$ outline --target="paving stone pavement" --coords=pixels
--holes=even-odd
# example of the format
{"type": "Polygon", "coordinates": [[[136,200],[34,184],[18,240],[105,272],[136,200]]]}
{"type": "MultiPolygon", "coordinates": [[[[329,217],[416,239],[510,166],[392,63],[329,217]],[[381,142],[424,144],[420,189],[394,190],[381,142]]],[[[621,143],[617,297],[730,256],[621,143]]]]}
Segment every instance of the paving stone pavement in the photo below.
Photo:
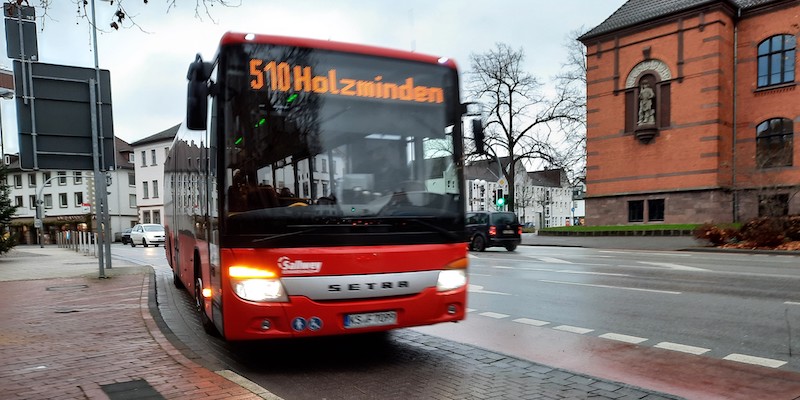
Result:
{"type": "Polygon", "coordinates": [[[108,279],[99,279],[98,259],[55,247],[26,247],[16,249],[0,258],[0,290],[4,299],[0,312],[0,360],[0,398],[9,399],[112,399],[103,389],[109,385],[143,379],[165,399],[260,399],[258,395],[186,358],[166,339],[156,325],[148,305],[153,287],[152,268],[120,264],[105,272],[108,279]]]}
{"type": "MultiPolygon", "coordinates": [[[[97,258],[59,247],[20,246],[0,258],[0,292],[5,296],[0,311],[0,397],[4,399],[103,399],[142,398],[191,399],[280,399],[272,393],[228,370],[213,371],[203,366],[189,347],[169,341],[181,336],[168,332],[166,336],[161,329],[167,329],[155,304],[156,278],[152,267],[138,265],[115,259],[113,269],[105,269],[105,279],[99,279],[97,258]]],[[[415,348],[422,354],[431,349],[436,349],[436,356],[456,361],[467,373],[449,387],[416,387],[413,393],[426,393],[418,398],[444,399],[676,399],[671,396],[577,374],[518,359],[490,351],[408,330],[403,330],[392,337],[402,345],[415,348]]],[[[394,392],[387,392],[385,398],[408,398],[408,392],[399,389],[394,392]]],[[[421,382],[405,382],[407,386],[421,382]]]]}

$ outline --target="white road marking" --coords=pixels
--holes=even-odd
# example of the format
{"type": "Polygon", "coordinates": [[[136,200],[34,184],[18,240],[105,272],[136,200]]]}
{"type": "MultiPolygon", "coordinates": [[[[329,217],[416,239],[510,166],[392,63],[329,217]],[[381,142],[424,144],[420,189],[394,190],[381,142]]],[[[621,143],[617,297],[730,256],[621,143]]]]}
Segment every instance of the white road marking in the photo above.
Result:
{"type": "Polygon", "coordinates": [[[800,302],[789,301],[785,301],[787,302],[784,302],[784,304],[791,305],[800,305],[800,302]]]}
{"type": "Polygon", "coordinates": [[[572,262],[556,258],[550,257],[541,257],[527,256],[527,257],[539,260],[546,263],[557,263],[568,264],[572,264],[572,262]]]}
{"type": "Polygon", "coordinates": [[[649,339],[643,338],[639,337],[620,334],[612,333],[607,333],[599,336],[599,337],[612,340],[635,344],[641,343],[649,339]]]}
{"type": "Polygon", "coordinates": [[[700,268],[687,266],[678,264],[668,263],[652,262],[638,261],[638,263],[656,266],[658,267],[662,267],[674,270],[685,271],[709,271],[706,269],[700,268]]]}
{"type": "Polygon", "coordinates": [[[492,312],[485,312],[478,314],[480,315],[488,317],[497,319],[501,319],[509,317],[509,315],[505,314],[498,313],[492,312]]]}
{"type": "Polygon", "coordinates": [[[468,292],[473,293],[492,294],[509,296],[512,294],[502,292],[486,291],[483,286],[470,284],[468,286],[468,292]]]}
{"type": "Polygon", "coordinates": [[[699,355],[703,354],[711,350],[710,349],[698,347],[679,344],[675,343],[667,342],[662,342],[655,345],[654,347],[659,348],[681,352],[699,355]]]}
{"type": "Polygon", "coordinates": [[[519,319],[514,319],[513,322],[516,322],[529,325],[538,326],[542,326],[550,324],[550,322],[543,321],[539,320],[524,318],[517,318],[519,319]]]}
{"type": "Polygon", "coordinates": [[[500,269],[514,269],[513,267],[505,266],[493,266],[493,268],[500,269]]]}
{"type": "Polygon", "coordinates": [[[560,281],[544,280],[539,280],[539,282],[572,285],[605,288],[616,289],[649,292],[656,293],[668,294],[672,294],[676,295],[681,294],[681,292],[669,291],[658,290],[626,287],[592,284],[581,283],[560,281]]]}
{"type": "Polygon", "coordinates": [[[594,331],[593,329],[590,329],[572,326],[566,325],[560,325],[552,328],[554,329],[569,332],[580,334],[585,334],[594,331]]]}
{"type": "Polygon", "coordinates": [[[599,253],[623,254],[630,255],[645,255],[649,256],[656,255],[668,256],[681,257],[692,257],[692,254],[688,254],[683,252],[668,252],[652,251],[644,252],[638,251],[636,252],[628,251],[599,250],[599,253]]]}
{"type": "Polygon", "coordinates": [[[784,361],[765,358],[733,353],[722,358],[726,360],[733,361],[750,364],[774,368],[778,368],[788,363],[784,361]]]}
{"type": "Polygon", "coordinates": [[[469,312],[473,312],[477,310],[476,309],[468,308],[467,307],[466,312],[471,313],[469,312]]]}
{"type": "Polygon", "coordinates": [[[626,277],[630,276],[629,274],[611,273],[596,272],[588,271],[584,271],[564,270],[558,270],[553,272],[575,274],[598,275],[607,276],[611,276],[626,277]]]}

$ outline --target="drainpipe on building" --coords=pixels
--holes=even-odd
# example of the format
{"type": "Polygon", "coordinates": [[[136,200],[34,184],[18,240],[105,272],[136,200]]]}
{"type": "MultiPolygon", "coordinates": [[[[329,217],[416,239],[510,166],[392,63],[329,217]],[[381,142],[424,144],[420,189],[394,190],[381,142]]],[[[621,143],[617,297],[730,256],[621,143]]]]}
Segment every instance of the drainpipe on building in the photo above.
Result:
{"type": "Polygon", "coordinates": [[[736,144],[737,138],[737,88],[738,82],[737,78],[738,66],[738,23],[741,16],[741,8],[737,9],[737,18],[734,24],[734,43],[733,78],[733,96],[732,107],[733,105],[732,138],[732,217],[734,223],[739,221],[739,204],[736,175],[737,155],[737,148],[736,144]]]}

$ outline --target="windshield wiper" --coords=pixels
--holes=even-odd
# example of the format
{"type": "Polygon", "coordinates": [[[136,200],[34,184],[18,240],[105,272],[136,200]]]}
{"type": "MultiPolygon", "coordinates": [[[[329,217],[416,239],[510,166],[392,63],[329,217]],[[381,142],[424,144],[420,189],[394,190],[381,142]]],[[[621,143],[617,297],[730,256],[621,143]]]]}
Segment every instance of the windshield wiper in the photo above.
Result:
{"type": "Polygon", "coordinates": [[[311,228],[309,229],[301,230],[287,233],[271,235],[263,238],[255,239],[251,242],[258,243],[288,237],[311,232],[317,230],[317,228],[311,228]]]}

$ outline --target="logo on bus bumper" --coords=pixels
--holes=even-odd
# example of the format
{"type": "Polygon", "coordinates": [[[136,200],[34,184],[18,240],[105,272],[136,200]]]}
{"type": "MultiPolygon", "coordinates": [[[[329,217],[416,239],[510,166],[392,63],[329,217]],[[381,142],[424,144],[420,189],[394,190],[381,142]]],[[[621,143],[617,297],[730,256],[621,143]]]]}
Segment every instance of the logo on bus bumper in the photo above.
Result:
{"type": "Polygon", "coordinates": [[[292,260],[287,256],[282,256],[276,261],[284,274],[295,274],[318,273],[321,271],[322,262],[297,260],[292,260]]]}

